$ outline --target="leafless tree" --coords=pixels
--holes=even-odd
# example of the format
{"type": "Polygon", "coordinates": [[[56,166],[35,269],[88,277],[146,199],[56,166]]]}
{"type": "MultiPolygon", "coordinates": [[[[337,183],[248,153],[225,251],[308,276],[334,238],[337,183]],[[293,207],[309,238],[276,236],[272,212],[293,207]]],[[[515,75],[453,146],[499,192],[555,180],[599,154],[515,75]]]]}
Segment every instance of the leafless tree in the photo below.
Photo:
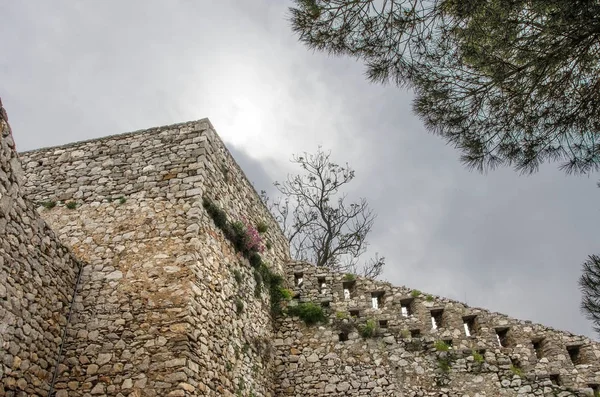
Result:
{"type": "Polygon", "coordinates": [[[315,154],[294,155],[291,161],[299,165],[302,170],[301,174],[289,175],[283,183],[274,182],[281,196],[272,201],[263,193],[263,199],[279,223],[290,243],[294,259],[306,261],[338,271],[357,273],[370,277],[376,277],[382,272],[386,258],[377,256],[359,266],[359,258],[366,252],[368,245],[366,238],[372,227],[376,216],[369,207],[366,199],[362,198],[355,202],[349,202],[346,194],[340,191],[342,187],[352,181],[356,173],[347,164],[340,166],[330,159],[331,152],[325,152],[319,147],[315,154]]]}

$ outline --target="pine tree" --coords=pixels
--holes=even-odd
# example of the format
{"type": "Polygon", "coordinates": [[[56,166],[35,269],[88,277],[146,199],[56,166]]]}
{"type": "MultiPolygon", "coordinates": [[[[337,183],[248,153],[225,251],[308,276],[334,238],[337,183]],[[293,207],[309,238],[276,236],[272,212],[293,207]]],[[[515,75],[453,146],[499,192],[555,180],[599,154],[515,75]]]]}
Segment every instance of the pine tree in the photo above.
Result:
{"type": "Polygon", "coordinates": [[[594,325],[594,330],[600,335],[600,256],[596,255],[590,255],[583,265],[583,273],[579,281],[580,288],[582,292],[582,296],[581,309],[583,313],[594,325]]]}
{"type": "Polygon", "coordinates": [[[542,162],[558,161],[566,173],[587,173],[600,170],[600,18],[600,3],[596,0],[297,0],[291,10],[292,28],[308,47],[338,55],[348,55],[365,61],[368,79],[375,82],[391,82],[413,88],[415,92],[414,110],[430,131],[438,134],[462,153],[461,159],[468,166],[482,171],[503,165],[510,166],[522,172],[535,172],[542,162]]]}

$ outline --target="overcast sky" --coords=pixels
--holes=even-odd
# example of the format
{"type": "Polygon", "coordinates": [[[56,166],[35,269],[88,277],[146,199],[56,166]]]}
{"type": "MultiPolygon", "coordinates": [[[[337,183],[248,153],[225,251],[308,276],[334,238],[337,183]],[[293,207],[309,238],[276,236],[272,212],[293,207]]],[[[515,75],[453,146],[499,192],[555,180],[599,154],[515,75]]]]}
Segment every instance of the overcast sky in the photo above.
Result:
{"type": "Polygon", "coordinates": [[[379,215],[371,238],[372,250],[388,258],[383,279],[399,284],[562,329],[594,337],[590,324],[580,313],[577,280],[586,255],[600,252],[598,235],[600,191],[596,186],[597,177],[564,176],[551,164],[533,176],[520,176],[508,168],[484,175],[466,170],[458,160],[459,154],[441,139],[426,132],[410,109],[411,93],[389,86],[372,85],[366,82],[362,65],[348,58],[334,58],[307,50],[294,37],[286,20],[289,3],[281,0],[157,1],[0,1],[2,46],[0,60],[0,92],[20,151],[208,117],[259,191],[270,187],[271,181],[286,178],[291,153],[315,150],[319,144],[332,151],[337,162],[348,162],[357,171],[351,194],[366,197],[379,215]]]}

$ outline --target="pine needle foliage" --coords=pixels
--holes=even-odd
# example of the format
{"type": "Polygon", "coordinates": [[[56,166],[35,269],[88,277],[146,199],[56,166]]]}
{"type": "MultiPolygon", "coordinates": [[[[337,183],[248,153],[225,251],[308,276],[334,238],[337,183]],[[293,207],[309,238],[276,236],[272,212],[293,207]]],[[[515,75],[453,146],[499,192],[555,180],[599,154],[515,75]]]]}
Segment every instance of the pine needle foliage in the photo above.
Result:
{"type": "Polygon", "coordinates": [[[466,166],[483,172],[501,166],[509,166],[523,173],[535,172],[543,162],[558,162],[565,173],[588,173],[600,170],[600,18],[600,3],[596,0],[297,0],[290,10],[292,29],[309,48],[359,59],[365,63],[367,79],[411,88],[415,91],[414,110],[430,131],[440,136],[461,152],[461,160],[466,166]]]}
{"type": "Polygon", "coordinates": [[[588,320],[590,320],[593,324],[594,329],[600,336],[600,256],[591,254],[583,264],[583,273],[579,280],[580,289],[582,293],[581,310],[588,320]]]}

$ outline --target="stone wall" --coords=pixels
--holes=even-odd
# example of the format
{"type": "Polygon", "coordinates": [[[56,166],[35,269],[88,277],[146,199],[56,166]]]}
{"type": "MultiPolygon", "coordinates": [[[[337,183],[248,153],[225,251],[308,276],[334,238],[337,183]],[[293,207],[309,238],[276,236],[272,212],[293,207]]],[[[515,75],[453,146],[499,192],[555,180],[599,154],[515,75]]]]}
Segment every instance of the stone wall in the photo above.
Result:
{"type": "Polygon", "coordinates": [[[23,176],[5,110],[0,101],[0,396],[46,396],[56,367],[76,280],[80,264],[59,241],[53,232],[39,216],[34,206],[22,197],[21,183],[23,176]]]}
{"type": "Polygon", "coordinates": [[[2,134],[0,160],[0,236],[0,275],[0,396],[47,396],[55,372],[54,397],[222,396],[442,396],[461,397],[504,396],[588,396],[600,394],[600,345],[584,338],[414,290],[364,278],[333,273],[304,263],[289,262],[289,245],[256,192],[216,134],[208,119],[22,153],[23,175],[4,113],[0,106],[2,134]],[[330,322],[309,327],[296,317],[271,318],[268,292],[256,287],[259,280],[247,260],[238,253],[202,207],[202,197],[208,197],[226,212],[229,219],[269,225],[262,238],[270,244],[262,258],[294,288],[290,306],[311,302],[323,307],[330,322]]]}
{"type": "Polygon", "coordinates": [[[294,285],[294,298],[289,305],[308,302],[322,305],[330,319],[328,324],[308,327],[297,318],[281,318],[276,338],[278,379],[278,396],[348,395],[353,396],[515,396],[553,395],[558,396],[592,396],[600,383],[600,344],[586,338],[477,308],[472,308],[459,302],[429,295],[404,287],[394,287],[388,283],[334,273],[302,263],[289,263],[287,272],[290,285],[294,285]],[[375,327],[371,336],[360,336],[368,322],[375,327]],[[437,319],[433,329],[432,315],[437,319]],[[377,302],[377,308],[373,307],[373,297],[377,302]]]}
{"type": "Polygon", "coordinates": [[[272,329],[268,293],[255,294],[256,283],[247,260],[238,255],[202,208],[202,196],[209,196],[234,220],[246,219],[251,223],[265,222],[270,227],[263,237],[271,247],[263,256],[276,271],[280,272],[289,252],[286,240],[249,182],[215,133],[208,120],[186,123],[25,153],[22,158],[27,177],[25,185],[30,199],[41,204],[39,211],[66,244],[86,262],[56,386],[58,396],[111,396],[272,395],[273,373],[270,344],[272,329]]]}

